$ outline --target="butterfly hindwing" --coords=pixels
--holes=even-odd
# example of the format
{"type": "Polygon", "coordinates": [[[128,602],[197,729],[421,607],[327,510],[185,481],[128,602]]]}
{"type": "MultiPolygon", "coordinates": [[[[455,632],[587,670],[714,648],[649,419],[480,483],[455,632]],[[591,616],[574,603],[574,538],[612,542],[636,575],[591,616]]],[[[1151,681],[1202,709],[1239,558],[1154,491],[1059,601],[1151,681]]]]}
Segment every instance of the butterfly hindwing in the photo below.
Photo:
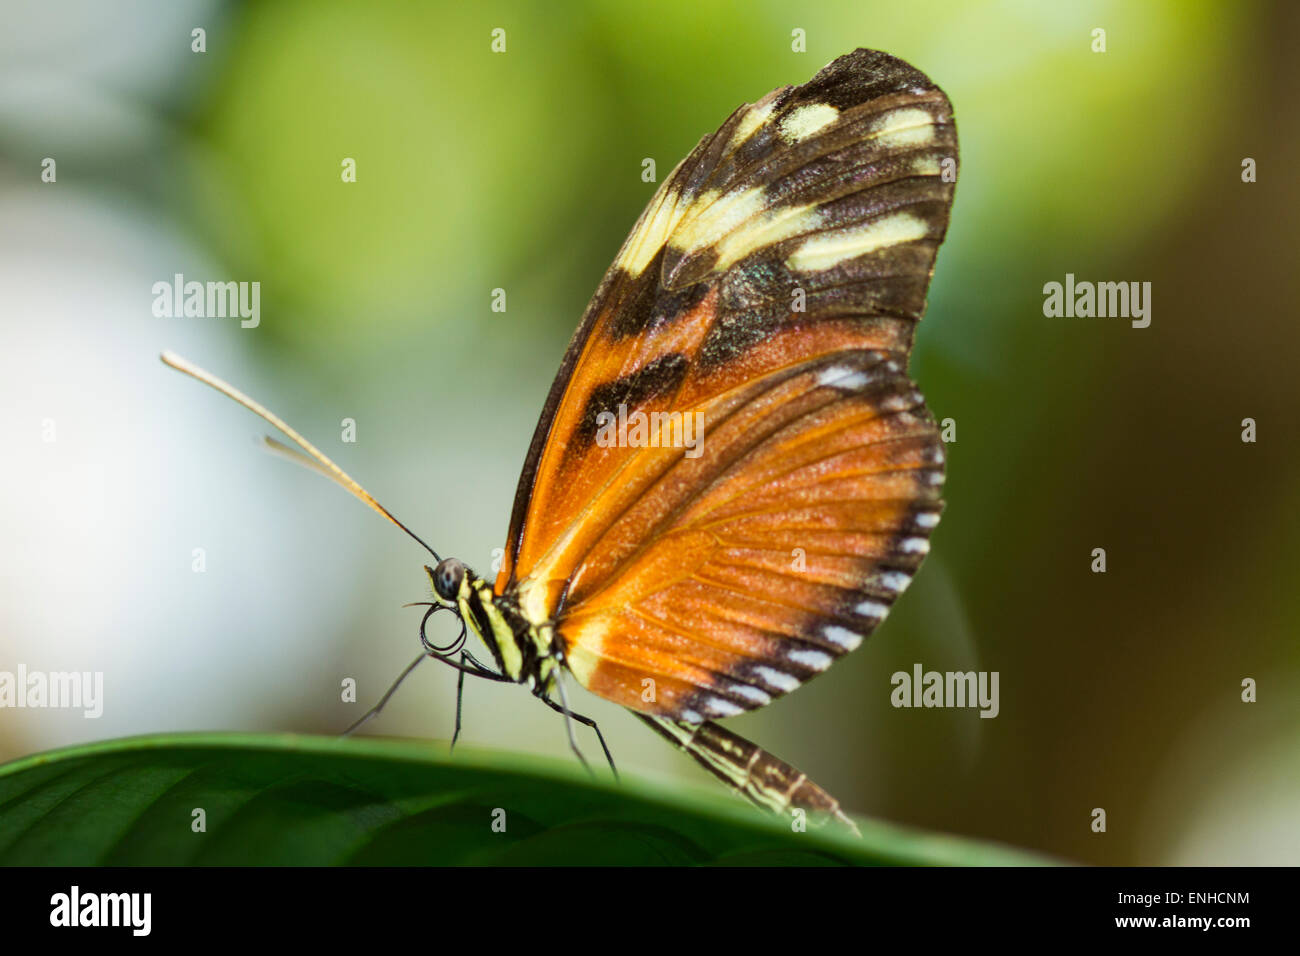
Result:
{"type": "Polygon", "coordinates": [[[672,714],[686,720],[727,716],[764,704],[825,669],[877,626],[928,550],[928,533],[938,521],[943,449],[920,396],[889,352],[862,351],[828,356],[761,379],[764,391],[728,413],[704,413],[711,423],[700,458],[676,457],[592,542],[569,583],[560,621],[570,668],[589,689],[634,709],[672,714]]]}
{"type": "Polygon", "coordinates": [[[520,484],[497,593],[511,593],[529,620],[554,623],[571,671],[591,690],[637,710],[689,720],[757,707],[819,672],[876,626],[923,557],[938,514],[943,449],[922,398],[905,374],[913,329],[922,314],[937,247],[946,230],[953,186],[943,166],[956,160],[956,135],[947,98],[922,73],[883,53],[861,50],[838,59],[803,86],[779,90],[736,112],[684,160],[658,190],[607,274],[571,343],[537,429],[520,484]],[[651,426],[609,442],[608,425],[641,413],[651,426]]]}

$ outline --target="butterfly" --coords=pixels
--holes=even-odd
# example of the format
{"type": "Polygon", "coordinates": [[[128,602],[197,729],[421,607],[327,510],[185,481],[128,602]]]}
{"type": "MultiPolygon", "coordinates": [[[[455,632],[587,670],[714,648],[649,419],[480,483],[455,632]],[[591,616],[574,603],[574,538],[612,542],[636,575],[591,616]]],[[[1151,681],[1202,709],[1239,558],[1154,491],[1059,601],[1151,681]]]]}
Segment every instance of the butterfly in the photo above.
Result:
{"type": "Polygon", "coordinates": [[[947,96],[920,71],[883,52],[860,49],[836,59],[801,86],[780,88],[732,113],[716,132],[705,136],[659,187],[600,284],[564,355],[525,458],[499,572],[492,582],[456,558],[442,558],[301,435],[233,387],[169,352],[163,360],[242,402],[292,439],[301,452],[268,437],[270,446],[330,476],[428,548],[437,564],[425,568],[434,595],[421,626],[422,651],[459,669],[458,706],[465,676],[522,684],[566,718],[570,743],[578,754],[571,719],[594,729],[611,767],[614,763],[598,726],[569,708],[563,678],[624,707],[751,802],[781,813],[802,809],[853,825],[835,798],[790,765],[716,723],[792,692],[863,642],[916,574],[943,509],[944,442],[906,365],[953,200],[958,143],[947,96]],[[430,643],[423,626],[440,609],[461,619],[460,638],[445,647],[430,643]],[[493,659],[485,664],[464,646],[467,629],[482,639],[493,659]]]}

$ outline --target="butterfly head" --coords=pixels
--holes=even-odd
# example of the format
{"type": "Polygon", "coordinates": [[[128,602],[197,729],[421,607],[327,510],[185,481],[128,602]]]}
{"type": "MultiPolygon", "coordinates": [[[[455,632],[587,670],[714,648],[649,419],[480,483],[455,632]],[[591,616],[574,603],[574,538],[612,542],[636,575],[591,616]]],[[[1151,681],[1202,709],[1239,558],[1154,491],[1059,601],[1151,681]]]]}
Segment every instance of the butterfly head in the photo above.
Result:
{"type": "Polygon", "coordinates": [[[470,577],[466,564],[455,558],[447,558],[440,561],[436,568],[430,569],[426,567],[435,593],[441,600],[456,606],[462,597],[462,593],[467,587],[467,583],[470,577]]]}
{"type": "Polygon", "coordinates": [[[526,625],[514,611],[512,601],[496,598],[491,584],[458,559],[447,558],[439,561],[435,567],[424,566],[435,596],[454,611],[460,619],[482,639],[492,652],[501,671],[513,680],[521,681],[529,677],[529,665],[535,655],[529,653],[530,648],[538,644],[538,640],[528,633],[526,625]]]}

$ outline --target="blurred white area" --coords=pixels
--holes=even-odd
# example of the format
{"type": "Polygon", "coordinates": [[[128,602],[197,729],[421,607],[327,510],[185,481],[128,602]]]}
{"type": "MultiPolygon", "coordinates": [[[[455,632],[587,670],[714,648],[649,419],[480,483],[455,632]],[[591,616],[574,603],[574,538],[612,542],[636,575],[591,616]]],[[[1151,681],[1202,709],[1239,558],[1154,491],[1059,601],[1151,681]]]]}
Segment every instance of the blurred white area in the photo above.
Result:
{"type": "Polygon", "coordinates": [[[104,717],[93,721],[63,710],[2,710],[4,748],[10,755],[75,741],[139,732],[255,724],[259,699],[274,701],[290,668],[309,653],[338,610],[325,603],[294,607],[291,621],[276,615],[275,596],[287,588],[344,592],[347,568],[332,563],[309,567],[294,559],[291,543],[314,535],[311,512],[276,501],[275,478],[254,452],[247,428],[234,427],[227,408],[158,363],[158,352],[169,345],[229,368],[239,363],[241,340],[218,320],[154,319],[149,288],[175,264],[194,275],[212,274],[212,266],[166,229],[66,187],[34,187],[0,193],[0,279],[5,311],[0,369],[4,464],[0,573],[0,669],[104,671],[104,717]],[[206,571],[192,571],[195,547],[205,551],[206,571]],[[201,458],[214,453],[230,466],[217,471],[201,458]]]}

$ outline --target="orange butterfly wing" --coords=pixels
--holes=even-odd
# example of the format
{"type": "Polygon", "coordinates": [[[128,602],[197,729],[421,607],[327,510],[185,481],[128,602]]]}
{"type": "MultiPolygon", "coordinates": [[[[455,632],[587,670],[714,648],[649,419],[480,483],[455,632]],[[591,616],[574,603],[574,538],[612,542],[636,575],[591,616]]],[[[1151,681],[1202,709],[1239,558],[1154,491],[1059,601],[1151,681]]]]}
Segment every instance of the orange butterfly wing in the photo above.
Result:
{"type": "Polygon", "coordinates": [[[884,53],[860,50],[836,60],[801,88],[783,88],[736,112],[685,159],[659,189],[607,274],[571,343],[538,425],[519,487],[497,593],[511,595],[529,620],[554,623],[570,669],[588,689],[630,708],[691,721],[760,706],[828,666],[878,624],[921,561],[940,511],[943,448],[919,393],[906,377],[906,360],[951,206],[956,135],[948,99],[923,74],[884,53]],[[608,442],[610,421],[637,419],[652,423],[631,443],[608,442]]]}

